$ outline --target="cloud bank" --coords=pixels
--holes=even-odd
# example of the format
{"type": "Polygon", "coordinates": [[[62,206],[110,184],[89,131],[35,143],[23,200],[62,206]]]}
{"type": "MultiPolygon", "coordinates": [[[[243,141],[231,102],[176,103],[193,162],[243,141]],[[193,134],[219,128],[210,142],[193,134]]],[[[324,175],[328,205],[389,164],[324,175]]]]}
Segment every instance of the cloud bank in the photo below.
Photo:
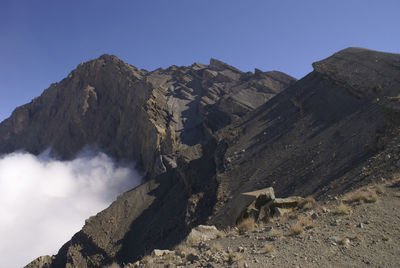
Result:
{"type": "Polygon", "coordinates": [[[22,267],[40,255],[52,255],[82,227],[86,219],[104,209],[114,201],[119,194],[136,186],[140,183],[140,176],[134,169],[116,164],[106,155],[102,153],[90,153],[82,154],[72,161],[60,161],[48,157],[44,154],[38,157],[27,153],[18,152],[0,157],[0,267],[22,267]]]}

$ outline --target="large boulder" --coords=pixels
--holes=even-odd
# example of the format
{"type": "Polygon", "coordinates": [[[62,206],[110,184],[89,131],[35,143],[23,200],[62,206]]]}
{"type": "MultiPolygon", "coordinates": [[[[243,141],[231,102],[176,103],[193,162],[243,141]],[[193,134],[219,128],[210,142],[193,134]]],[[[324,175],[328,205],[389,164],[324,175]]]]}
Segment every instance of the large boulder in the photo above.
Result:
{"type": "Polygon", "coordinates": [[[221,231],[220,231],[214,226],[203,225],[199,225],[191,230],[191,231],[187,237],[186,240],[189,244],[203,242],[214,239],[222,235],[221,231]]]}

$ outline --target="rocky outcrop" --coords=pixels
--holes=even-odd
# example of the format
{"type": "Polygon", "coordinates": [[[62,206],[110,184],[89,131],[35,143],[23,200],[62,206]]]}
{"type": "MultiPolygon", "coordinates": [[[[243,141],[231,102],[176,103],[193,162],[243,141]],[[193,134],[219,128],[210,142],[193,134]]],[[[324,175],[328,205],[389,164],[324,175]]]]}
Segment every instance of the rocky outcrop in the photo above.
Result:
{"type": "Polygon", "coordinates": [[[229,216],[227,215],[230,219],[229,221],[232,222],[239,223],[245,219],[252,218],[258,222],[266,222],[275,216],[281,216],[301,207],[305,203],[305,199],[301,197],[297,196],[293,196],[284,198],[275,198],[274,190],[271,186],[267,188],[258,190],[250,192],[242,193],[241,196],[248,197],[247,202],[241,198],[235,199],[243,201],[234,205],[235,208],[229,216]],[[241,210],[241,212],[238,216],[237,212],[241,210]]]}
{"type": "Polygon", "coordinates": [[[222,232],[218,230],[215,226],[202,225],[196,226],[198,227],[193,228],[189,234],[186,239],[187,243],[198,243],[214,239],[218,237],[222,236],[222,232]]]}

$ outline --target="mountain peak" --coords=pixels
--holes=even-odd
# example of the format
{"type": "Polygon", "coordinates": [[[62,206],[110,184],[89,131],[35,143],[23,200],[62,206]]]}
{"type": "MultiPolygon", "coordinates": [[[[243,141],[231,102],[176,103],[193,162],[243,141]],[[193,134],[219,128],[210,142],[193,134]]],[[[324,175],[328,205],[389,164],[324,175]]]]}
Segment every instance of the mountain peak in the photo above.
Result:
{"type": "Polygon", "coordinates": [[[218,71],[222,71],[228,69],[232,71],[241,73],[241,71],[236,68],[221,61],[213,58],[211,58],[210,61],[209,67],[214,70],[218,71]]]}

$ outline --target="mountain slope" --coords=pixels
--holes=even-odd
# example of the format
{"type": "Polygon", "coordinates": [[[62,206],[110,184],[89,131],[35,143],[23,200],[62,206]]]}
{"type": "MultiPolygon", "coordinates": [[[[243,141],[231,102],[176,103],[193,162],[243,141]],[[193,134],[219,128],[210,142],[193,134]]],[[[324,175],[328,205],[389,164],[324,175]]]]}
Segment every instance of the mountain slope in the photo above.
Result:
{"type": "Polygon", "coordinates": [[[212,222],[220,224],[234,224],[240,210],[241,197],[239,193],[273,185],[279,195],[307,195],[338,194],[364,179],[357,175],[368,158],[374,155],[384,143],[384,138],[392,135],[391,131],[399,122],[399,101],[395,98],[400,92],[400,83],[397,79],[400,75],[400,55],[378,52],[356,48],[350,48],[339,52],[327,59],[313,64],[315,70],[270,101],[220,133],[221,139],[229,144],[223,160],[223,170],[218,175],[219,188],[218,193],[219,203],[216,207],[215,217],[212,222]]]}
{"type": "Polygon", "coordinates": [[[151,155],[155,158],[142,159],[145,170],[153,175],[141,186],[121,195],[109,208],[88,220],[83,229],[61,248],[53,262],[53,267],[93,267],[110,264],[114,261],[121,263],[133,262],[154,248],[170,248],[184,238],[191,228],[199,224],[206,223],[221,226],[234,225],[246,204],[240,193],[273,186],[279,196],[312,194],[322,199],[329,195],[344,192],[354,186],[367,183],[376,178],[363,171],[370,160],[390,142],[399,125],[400,55],[379,52],[357,48],[350,48],[341,51],[322,61],[313,64],[314,71],[295,83],[264,104],[254,100],[264,96],[266,101],[272,92],[267,85],[279,82],[288,86],[288,78],[280,73],[264,73],[246,74],[213,59],[208,67],[197,64],[190,67],[174,67],[145,74],[145,84],[153,88],[150,104],[159,99],[154,106],[147,106],[152,113],[166,115],[157,117],[158,126],[157,133],[172,133],[159,136],[156,144],[146,144],[143,149],[151,148],[151,155]],[[196,75],[208,77],[205,84],[196,75]],[[257,84],[261,81],[265,84],[262,88],[257,84]]]}

